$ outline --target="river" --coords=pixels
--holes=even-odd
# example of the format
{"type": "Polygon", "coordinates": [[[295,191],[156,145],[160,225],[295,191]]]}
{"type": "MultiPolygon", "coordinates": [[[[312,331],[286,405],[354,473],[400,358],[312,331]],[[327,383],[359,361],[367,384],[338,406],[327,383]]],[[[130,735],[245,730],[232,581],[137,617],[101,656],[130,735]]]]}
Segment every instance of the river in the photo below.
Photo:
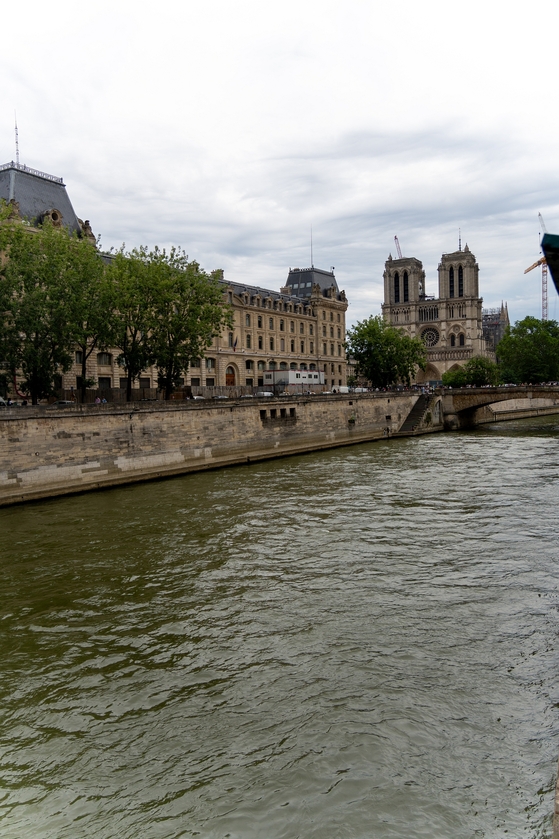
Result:
{"type": "Polygon", "coordinates": [[[1,510],[0,709],[0,836],[4,839],[223,839],[448,839],[550,837],[559,740],[559,658],[558,653],[559,417],[487,426],[472,432],[397,439],[1,510]]]}

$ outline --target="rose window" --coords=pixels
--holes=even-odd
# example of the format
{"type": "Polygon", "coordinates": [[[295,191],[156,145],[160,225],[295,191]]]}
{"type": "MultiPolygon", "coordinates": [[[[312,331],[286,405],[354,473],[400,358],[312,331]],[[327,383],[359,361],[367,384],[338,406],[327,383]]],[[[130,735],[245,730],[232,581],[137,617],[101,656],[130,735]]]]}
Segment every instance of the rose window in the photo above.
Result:
{"type": "Polygon", "coordinates": [[[434,328],[425,328],[421,334],[421,338],[426,347],[432,347],[436,345],[439,341],[439,332],[434,328]]]}

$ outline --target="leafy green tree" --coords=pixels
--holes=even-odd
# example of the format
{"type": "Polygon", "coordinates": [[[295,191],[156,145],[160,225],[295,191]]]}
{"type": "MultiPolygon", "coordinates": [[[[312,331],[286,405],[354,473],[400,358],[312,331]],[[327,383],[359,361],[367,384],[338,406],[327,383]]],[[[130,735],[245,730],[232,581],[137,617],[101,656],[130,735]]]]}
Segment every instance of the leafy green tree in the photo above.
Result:
{"type": "Polygon", "coordinates": [[[132,400],[132,383],[143,371],[153,363],[153,352],[150,332],[153,322],[154,296],[147,249],[143,248],[135,249],[127,253],[123,246],[116,254],[107,269],[107,276],[110,286],[110,309],[113,314],[111,319],[110,344],[121,351],[117,360],[126,373],[127,383],[126,394],[127,402],[132,400]]]}
{"type": "Polygon", "coordinates": [[[472,358],[463,366],[447,372],[443,374],[442,379],[443,385],[451,387],[477,386],[494,385],[498,383],[500,378],[500,373],[498,365],[486,358],[481,356],[476,356],[472,358]]]}
{"type": "Polygon", "coordinates": [[[153,312],[154,318],[151,328],[153,358],[158,370],[158,385],[165,393],[165,399],[169,399],[173,391],[179,384],[180,379],[187,371],[192,359],[203,356],[215,337],[220,334],[223,328],[232,324],[231,308],[223,302],[223,286],[218,282],[217,273],[210,275],[200,270],[198,263],[188,261],[187,255],[181,249],[173,248],[168,252],[156,248],[147,255],[152,281],[154,308],[153,312]]]}
{"type": "Polygon", "coordinates": [[[496,351],[500,363],[502,380],[506,382],[519,383],[537,383],[559,380],[559,324],[554,320],[543,321],[530,316],[508,328],[496,351]]]}
{"type": "Polygon", "coordinates": [[[4,220],[0,225],[0,252],[3,256],[0,268],[0,311],[2,315],[2,328],[0,334],[0,357],[9,376],[22,376],[21,389],[30,395],[33,404],[55,392],[55,378],[71,367],[76,337],[70,302],[80,293],[82,256],[87,260],[94,249],[90,243],[69,236],[66,230],[60,230],[47,223],[40,228],[33,228],[18,221],[4,220]]]}
{"type": "Polygon", "coordinates": [[[112,289],[106,273],[106,266],[101,256],[94,246],[85,240],[79,247],[74,249],[74,267],[80,279],[68,301],[68,316],[74,326],[75,349],[79,351],[81,362],[80,389],[82,403],[85,402],[86,389],[93,384],[93,380],[87,378],[87,362],[94,351],[105,349],[109,346],[114,318],[112,289]]]}
{"type": "Polygon", "coordinates": [[[410,338],[400,330],[386,323],[381,316],[372,317],[357,323],[348,333],[347,347],[349,355],[355,359],[358,373],[370,381],[373,387],[385,387],[398,383],[409,384],[416,374],[418,369],[425,369],[426,359],[425,347],[419,338],[410,338]]]}

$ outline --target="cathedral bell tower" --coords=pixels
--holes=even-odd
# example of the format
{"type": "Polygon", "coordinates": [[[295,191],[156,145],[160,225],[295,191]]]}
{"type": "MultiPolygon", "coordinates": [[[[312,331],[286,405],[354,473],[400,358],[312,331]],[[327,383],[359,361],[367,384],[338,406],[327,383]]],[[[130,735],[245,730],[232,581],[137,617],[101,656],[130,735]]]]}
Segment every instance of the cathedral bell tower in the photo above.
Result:
{"type": "Polygon", "coordinates": [[[385,264],[384,281],[385,286],[384,297],[385,304],[397,305],[417,302],[425,298],[425,274],[422,262],[413,257],[393,259],[391,254],[385,264]]]}
{"type": "Polygon", "coordinates": [[[464,249],[453,253],[443,254],[438,268],[439,280],[439,298],[445,299],[460,298],[479,298],[479,267],[474,256],[470,251],[467,243],[464,249]]]}

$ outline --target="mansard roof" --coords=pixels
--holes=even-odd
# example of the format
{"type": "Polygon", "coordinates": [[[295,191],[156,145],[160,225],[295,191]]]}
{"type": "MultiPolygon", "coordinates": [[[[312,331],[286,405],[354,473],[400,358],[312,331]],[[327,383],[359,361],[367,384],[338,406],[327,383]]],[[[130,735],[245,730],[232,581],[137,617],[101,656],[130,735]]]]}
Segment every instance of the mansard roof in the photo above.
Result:
{"type": "Polygon", "coordinates": [[[308,298],[311,296],[313,285],[318,283],[323,294],[333,287],[337,298],[339,290],[335,276],[333,271],[326,271],[313,267],[301,269],[298,268],[290,269],[286,285],[294,296],[301,298],[308,298]]]}
{"type": "Polygon", "coordinates": [[[16,162],[12,161],[0,166],[0,198],[7,202],[14,201],[19,205],[19,215],[34,224],[40,223],[49,211],[58,210],[62,217],[61,224],[72,232],[81,233],[81,227],[66,191],[63,179],[31,168],[16,162]]]}

